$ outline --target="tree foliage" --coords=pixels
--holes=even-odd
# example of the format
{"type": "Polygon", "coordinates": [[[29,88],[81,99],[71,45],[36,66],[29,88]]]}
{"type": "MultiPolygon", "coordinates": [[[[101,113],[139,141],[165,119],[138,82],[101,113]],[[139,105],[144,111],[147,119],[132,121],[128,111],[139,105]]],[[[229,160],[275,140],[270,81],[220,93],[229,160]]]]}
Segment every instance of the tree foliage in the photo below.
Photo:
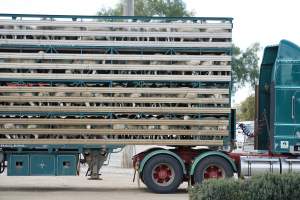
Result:
{"type": "Polygon", "coordinates": [[[255,43],[250,46],[244,51],[242,51],[239,47],[235,46],[233,48],[232,56],[233,54],[232,63],[232,74],[234,86],[234,91],[239,88],[244,87],[246,84],[250,84],[253,89],[254,89],[256,84],[257,84],[259,76],[259,58],[258,54],[261,48],[259,43],[255,43]]]}
{"type": "MultiPolygon", "coordinates": [[[[195,14],[194,13],[187,10],[185,3],[181,0],[135,0],[134,5],[134,12],[136,16],[161,16],[170,17],[175,16],[177,17],[192,16],[195,14]]],[[[122,13],[123,1],[120,1],[116,6],[115,8],[106,8],[108,9],[102,8],[98,13],[98,15],[107,16],[115,15],[117,16],[122,15],[122,13]]]]}
{"type": "Polygon", "coordinates": [[[238,121],[253,121],[255,117],[255,97],[254,95],[250,95],[242,102],[238,108],[238,112],[237,115],[238,121]]]}

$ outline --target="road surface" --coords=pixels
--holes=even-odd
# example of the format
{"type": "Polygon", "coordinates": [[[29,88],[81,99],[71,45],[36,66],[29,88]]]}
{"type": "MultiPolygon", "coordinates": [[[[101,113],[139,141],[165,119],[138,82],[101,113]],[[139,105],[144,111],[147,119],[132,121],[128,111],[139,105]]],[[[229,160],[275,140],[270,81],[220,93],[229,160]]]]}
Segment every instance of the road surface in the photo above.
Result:
{"type": "Polygon", "coordinates": [[[81,173],[82,175],[78,177],[16,177],[0,176],[0,200],[87,200],[132,200],[181,200],[188,199],[188,195],[186,191],[187,185],[184,183],[176,194],[154,194],[149,192],[143,184],[139,189],[137,183],[132,182],[133,173],[132,169],[124,169],[117,167],[104,167],[102,171],[102,176],[103,180],[88,180],[84,175],[84,167],[81,173]]]}

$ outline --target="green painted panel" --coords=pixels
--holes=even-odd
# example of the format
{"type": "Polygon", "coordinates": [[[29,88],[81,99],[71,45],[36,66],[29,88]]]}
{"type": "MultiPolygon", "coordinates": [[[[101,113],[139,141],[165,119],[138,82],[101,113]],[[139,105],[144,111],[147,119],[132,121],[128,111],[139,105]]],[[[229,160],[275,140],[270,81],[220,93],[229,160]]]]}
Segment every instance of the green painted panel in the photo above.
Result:
{"type": "Polygon", "coordinates": [[[274,64],[277,52],[278,47],[267,47],[264,52],[263,60],[261,65],[259,81],[259,92],[258,113],[258,125],[260,128],[260,133],[255,135],[255,148],[259,150],[267,150],[269,145],[269,141],[268,126],[270,126],[270,112],[271,106],[270,108],[271,102],[271,80],[272,76],[273,64],[274,64]],[[266,122],[266,118],[268,122],[267,124],[266,122]]]}
{"type": "Polygon", "coordinates": [[[10,176],[28,176],[29,174],[29,155],[18,155],[8,154],[8,168],[7,175],[10,176]]]}
{"type": "Polygon", "coordinates": [[[296,123],[288,124],[281,124],[277,123],[276,125],[275,123],[275,127],[274,146],[273,151],[279,153],[289,153],[294,146],[299,146],[300,142],[300,136],[299,138],[300,128],[300,124],[294,124],[296,123]]]}
{"type": "Polygon", "coordinates": [[[55,155],[49,154],[37,154],[35,155],[31,155],[30,158],[30,175],[35,176],[56,175],[55,171],[56,171],[55,159],[55,155]]]}
{"type": "Polygon", "coordinates": [[[291,123],[293,122],[292,115],[292,96],[293,96],[295,92],[294,90],[282,89],[276,89],[275,92],[276,105],[275,116],[275,123],[291,123]]]}
{"type": "Polygon", "coordinates": [[[78,160],[76,155],[57,155],[57,175],[60,176],[75,176],[77,173],[77,160],[78,160]]]}
{"type": "Polygon", "coordinates": [[[296,45],[286,40],[282,40],[279,45],[265,48],[261,69],[259,84],[259,116],[258,121],[259,133],[256,134],[256,148],[259,150],[265,150],[269,149],[275,153],[286,152],[290,152],[290,149],[299,142],[295,134],[300,122],[300,61],[299,63],[300,55],[300,48],[296,45]]]}

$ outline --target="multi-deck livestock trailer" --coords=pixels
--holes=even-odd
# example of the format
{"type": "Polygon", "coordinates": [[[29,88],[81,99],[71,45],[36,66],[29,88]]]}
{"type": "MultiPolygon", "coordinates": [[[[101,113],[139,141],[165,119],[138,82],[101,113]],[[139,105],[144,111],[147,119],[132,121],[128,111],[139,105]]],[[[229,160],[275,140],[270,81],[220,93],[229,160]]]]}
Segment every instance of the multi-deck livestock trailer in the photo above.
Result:
{"type": "Polygon", "coordinates": [[[8,176],[77,175],[80,163],[88,163],[88,174],[93,178],[98,178],[100,169],[110,153],[127,145],[149,145],[168,146],[173,148],[151,148],[133,157],[134,165],[141,179],[151,191],[163,193],[172,192],[184,181],[191,183],[200,183],[203,179],[231,177],[235,172],[242,176],[249,176],[267,171],[280,173],[291,171],[300,171],[300,160],[297,156],[300,151],[300,139],[298,117],[298,102],[300,50],[297,46],[287,41],[282,41],[279,45],[266,48],[261,69],[260,84],[257,89],[256,126],[255,137],[257,152],[239,154],[231,152],[235,133],[235,114],[230,105],[231,79],[232,18],[172,17],[126,17],[5,14],[0,14],[0,173],[6,168],[8,176]]]}
{"type": "MultiPolygon", "coordinates": [[[[88,163],[92,178],[97,178],[100,168],[109,154],[126,145],[162,145],[175,147],[172,151],[161,149],[149,149],[144,157],[150,158],[162,151],[166,164],[154,166],[155,180],[159,187],[147,184],[148,177],[141,177],[152,190],[162,192],[174,191],[181,182],[188,179],[187,165],[201,152],[192,148],[199,146],[204,146],[214,149],[230,149],[231,136],[234,131],[234,121],[230,106],[231,68],[231,52],[232,18],[167,17],[122,17],[0,14],[0,148],[0,155],[3,165],[7,160],[7,175],[76,175],[80,153],[85,158],[80,161],[88,163]],[[191,157],[185,161],[186,156],[191,157]]],[[[149,165],[143,159],[138,164],[148,169],[149,165]]]]}

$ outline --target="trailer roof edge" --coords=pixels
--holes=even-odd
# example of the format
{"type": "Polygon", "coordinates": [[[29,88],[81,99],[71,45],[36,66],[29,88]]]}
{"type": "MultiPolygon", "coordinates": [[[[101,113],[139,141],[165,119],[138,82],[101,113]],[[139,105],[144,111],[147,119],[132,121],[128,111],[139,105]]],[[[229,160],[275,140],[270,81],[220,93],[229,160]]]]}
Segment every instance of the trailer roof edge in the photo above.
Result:
{"type": "Polygon", "coordinates": [[[15,18],[20,17],[37,17],[46,18],[44,17],[51,18],[61,18],[80,19],[121,19],[150,20],[199,20],[223,20],[232,22],[234,18],[228,17],[174,17],[170,17],[150,16],[107,16],[87,15],[62,15],[42,14],[28,14],[8,13],[0,13],[0,17],[10,17],[15,18]]]}

